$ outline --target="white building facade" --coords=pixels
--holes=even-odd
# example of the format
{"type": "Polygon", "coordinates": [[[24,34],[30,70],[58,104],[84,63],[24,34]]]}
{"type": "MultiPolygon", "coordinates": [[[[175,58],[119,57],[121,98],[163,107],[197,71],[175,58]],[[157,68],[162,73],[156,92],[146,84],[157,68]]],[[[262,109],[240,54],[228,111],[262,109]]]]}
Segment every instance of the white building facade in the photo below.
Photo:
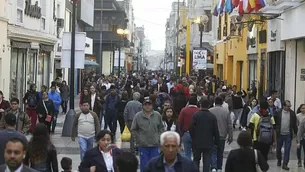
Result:
{"type": "Polygon", "coordinates": [[[299,106],[305,102],[305,89],[304,91],[305,83],[305,28],[305,22],[303,22],[305,17],[305,2],[295,5],[291,8],[284,11],[284,12],[281,16],[282,20],[281,29],[281,37],[282,41],[285,41],[286,56],[285,73],[285,99],[291,101],[292,107],[296,110],[299,106]]]}
{"type": "Polygon", "coordinates": [[[4,94],[5,97],[9,95],[9,74],[10,76],[9,67],[10,61],[8,57],[10,52],[10,47],[8,43],[7,45],[7,27],[8,19],[7,10],[7,6],[6,1],[2,1],[2,0],[0,2],[0,89],[4,94]]]}
{"type": "Polygon", "coordinates": [[[10,48],[10,52],[6,54],[10,61],[6,66],[10,66],[10,73],[8,82],[10,87],[9,91],[10,97],[16,97],[21,100],[31,84],[36,84],[39,91],[42,85],[49,86],[51,81],[53,80],[53,75],[54,71],[53,69],[55,52],[54,52],[57,41],[56,30],[56,1],[52,1],[38,0],[34,1],[30,0],[6,0],[8,20],[9,19],[8,25],[7,44],[10,48]]]}

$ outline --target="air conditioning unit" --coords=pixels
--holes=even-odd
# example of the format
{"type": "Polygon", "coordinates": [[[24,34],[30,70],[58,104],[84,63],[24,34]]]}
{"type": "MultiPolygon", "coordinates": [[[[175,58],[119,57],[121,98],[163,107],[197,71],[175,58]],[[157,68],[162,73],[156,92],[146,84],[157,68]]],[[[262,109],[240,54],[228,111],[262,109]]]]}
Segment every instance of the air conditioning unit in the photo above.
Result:
{"type": "Polygon", "coordinates": [[[60,18],[58,18],[57,21],[57,27],[59,28],[63,28],[64,26],[64,19],[60,18]]]}

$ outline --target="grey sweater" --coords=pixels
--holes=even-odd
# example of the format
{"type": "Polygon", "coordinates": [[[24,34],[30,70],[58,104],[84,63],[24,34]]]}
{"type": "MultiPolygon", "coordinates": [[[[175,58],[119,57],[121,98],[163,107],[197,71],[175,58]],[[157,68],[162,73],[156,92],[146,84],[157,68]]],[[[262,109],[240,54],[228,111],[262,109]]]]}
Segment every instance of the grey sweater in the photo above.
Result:
{"type": "Polygon", "coordinates": [[[124,118],[125,122],[130,121],[132,121],[137,113],[141,111],[142,111],[142,105],[139,101],[133,100],[134,101],[129,101],[126,106],[124,110],[124,118]]]}
{"type": "Polygon", "coordinates": [[[221,106],[217,106],[216,104],[216,106],[209,109],[209,111],[215,115],[217,119],[218,128],[220,137],[225,138],[226,138],[228,134],[229,136],[227,137],[232,138],[233,138],[233,128],[232,121],[230,115],[230,113],[228,109],[221,106]]]}
{"type": "Polygon", "coordinates": [[[131,127],[131,132],[136,141],[137,146],[144,147],[155,147],[159,146],[160,136],[163,131],[164,133],[164,128],[161,115],[156,111],[151,112],[151,114],[148,118],[143,111],[141,111],[136,114],[131,127]]]}

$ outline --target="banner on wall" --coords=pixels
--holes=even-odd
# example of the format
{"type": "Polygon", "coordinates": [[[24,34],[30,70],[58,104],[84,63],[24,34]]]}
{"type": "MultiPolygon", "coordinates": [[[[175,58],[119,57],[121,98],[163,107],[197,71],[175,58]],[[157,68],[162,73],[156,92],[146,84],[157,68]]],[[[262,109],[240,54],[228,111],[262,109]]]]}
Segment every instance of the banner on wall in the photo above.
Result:
{"type": "MultiPolygon", "coordinates": [[[[76,32],[75,39],[75,68],[78,69],[84,69],[85,57],[85,51],[86,37],[86,33],[84,32],[76,32]]],[[[62,53],[61,64],[61,68],[70,68],[71,56],[71,32],[65,32],[63,33],[62,46],[62,53]]]]}
{"type": "Polygon", "coordinates": [[[193,69],[198,70],[203,70],[207,69],[207,50],[199,49],[195,50],[193,50],[193,64],[192,62],[193,69]]]}

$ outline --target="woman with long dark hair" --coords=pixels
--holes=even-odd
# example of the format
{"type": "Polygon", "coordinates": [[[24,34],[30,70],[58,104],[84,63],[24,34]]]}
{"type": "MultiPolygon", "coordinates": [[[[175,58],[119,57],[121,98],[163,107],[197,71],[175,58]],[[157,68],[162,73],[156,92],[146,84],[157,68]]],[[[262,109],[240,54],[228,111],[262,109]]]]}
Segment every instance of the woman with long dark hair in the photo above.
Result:
{"type": "Polygon", "coordinates": [[[123,91],[121,97],[116,106],[117,106],[118,112],[118,119],[117,119],[119,123],[120,127],[120,130],[121,134],[122,134],[125,127],[124,112],[124,111],[129,99],[129,96],[127,91],[123,91]]]}
{"type": "Polygon", "coordinates": [[[24,164],[40,172],[58,172],[58,168],[57,153],[55,147],[51,142],[48,130],[44,123],[38,123],[35,128],[33,134],[33,135],[28,145],[28,148],[26,156],[24,160],[24,164]]]}
{"type": "Polygon", "coordinates": [[[175,131],[180,134],[180,127],[178,126],[177,119],[177,115],[175,113],[173,108],[171,107],[167,107],[169,108],[164,109],[163,113],[162,118],[163,119],[164,131],[175,131]]]}

